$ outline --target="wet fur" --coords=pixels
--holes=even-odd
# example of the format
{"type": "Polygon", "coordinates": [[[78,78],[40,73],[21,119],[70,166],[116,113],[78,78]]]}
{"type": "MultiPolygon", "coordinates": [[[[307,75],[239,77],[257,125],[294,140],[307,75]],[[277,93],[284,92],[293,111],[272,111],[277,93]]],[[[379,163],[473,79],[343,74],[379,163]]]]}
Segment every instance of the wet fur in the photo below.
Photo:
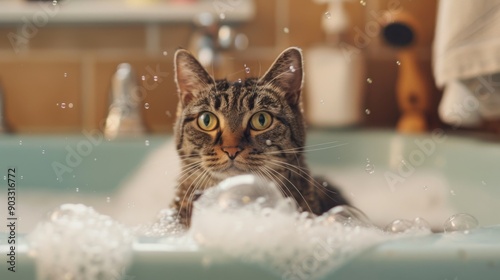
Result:
{"type": "Polygon", "coordinates": [[[189,225],[193,202],[205,189],[213,186],[228,177],[240,174],[252,173],[273,181],[279,186],[283,195],[292,197],[302,209],[316,214],[320,214],[337,205],[348,203],[337,190],[329,185],[324,186],[323,180],[314,180],[304,158],[306,134],[301,102],[301,93],[303,81],[302,56],[300,49],[290,48],[281,53],[267,73],[260,78],[249,78],[236,83],[225,80],[214,80],[191,54],[185,50],[178,50],[175,55],[175,69],[179,100],[175,130],[176,148],[181,161],[181,173],[178,179],[178,187],[173,207],[177,209],[182,224],[189,225]],[[261,111],[267,112],[273,116],[272,125],[263,131],[253,130],[249,124],[252,115],[261,111]],[[197,120],[202,112],[211,112],[217,116],[220,125],[213,131],[203,131],[197,124],[197,120]],[[236,157],[231,159],[227,150],[237,151],[236,157]]]}

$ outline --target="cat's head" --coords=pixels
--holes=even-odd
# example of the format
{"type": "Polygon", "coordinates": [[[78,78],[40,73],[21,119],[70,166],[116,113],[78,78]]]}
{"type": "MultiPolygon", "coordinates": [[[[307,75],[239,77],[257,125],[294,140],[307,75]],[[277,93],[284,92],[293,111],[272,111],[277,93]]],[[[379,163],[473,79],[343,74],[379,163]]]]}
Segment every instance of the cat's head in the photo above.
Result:
{"type": "Polygon", "coordinates": [[[275,173],[286,168],[290,161],[300,165],[297,161],[305,140],[305,130],[301,107],[301,92],[303,80],[303,66],[301,50],[297,48],[289,48],[280,54],[268,71],[261,78],[249,78],[240,81],[214,80],[194,57],[187,50],[178,50],[175,55],[175,79],[178,87],[179,101],[175,131],[178,151],[184,163],[199,168],[216,179],[223,179],[230,176],[249,173],[257,174],[267,177],[280,177],[275,173]]]}

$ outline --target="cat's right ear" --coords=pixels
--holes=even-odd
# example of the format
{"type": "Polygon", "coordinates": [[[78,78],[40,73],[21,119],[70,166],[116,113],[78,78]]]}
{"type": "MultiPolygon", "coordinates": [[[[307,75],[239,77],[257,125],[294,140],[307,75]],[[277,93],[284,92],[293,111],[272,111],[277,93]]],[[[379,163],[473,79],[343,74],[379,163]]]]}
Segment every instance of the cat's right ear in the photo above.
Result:
{"type": "Polygon", "coordinates": [[[175,83],[176,81],[180,101],[184,107],[197,97],[199,93],[202,89],[214,84],[214,80],[212,78],[198,61],[198,60],[191,55],[186,49],[180,49],[176,51],[174,59],[175,71],[175,83]]]}

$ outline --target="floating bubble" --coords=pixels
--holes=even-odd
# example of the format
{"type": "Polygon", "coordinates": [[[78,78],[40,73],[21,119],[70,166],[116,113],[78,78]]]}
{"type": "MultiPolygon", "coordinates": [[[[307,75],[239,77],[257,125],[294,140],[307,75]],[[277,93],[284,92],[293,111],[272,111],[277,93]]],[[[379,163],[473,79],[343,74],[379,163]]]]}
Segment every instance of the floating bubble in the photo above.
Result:
{"type": "Polygon", "coordinates": [[[150,104],[146,102],[145,104],[144,102],[144,107],[145,109],[149,109],[150,108],[150,104]]]}
{"type": "Polygon", "coordinates": [[[398,59],[398,61],[396,61],[396,63],[398,66],[402,64],[401,63],[398,59]]]}
{"type": "Polygon", "coordinates": [[[295,67],[292,65],[290,65],[289,68],[290,72],[292,72],[292,73],[296,71],[295,67]]]}
{"type": "Polygon", "coordinates": [[[431,231],[431,227],[429,222],[423,218],[422,217],[418,217],[413,220],[413,224],[412,228],[418,230],[422,231],[426,231],[430,232],[431,231]]]}
{"type": "Polygon", "coordinates": [[[360,4],[363,6],[366,6],[366,1],[364,0],[360,0],[360,4]]]}
{"type": "Polygon", "coordinates": [[[325,187],[329,186],[327,185],[329,184],[325,181],[321,184],[325,187]]]}
{"type": "Polygon", "coordinates": [[[162,52],[163,56],[167,56],[168,52],[167,51],[163,51],[163,54],[162,52]]]}
{"type": "Polygon", "coordinates": [[[366,115],[370,115],[371,113],[370,109],[365,109],[365,113],[366,115]]]}
{"type": "Polygon", "coordinates": [[[53,6],[55,6],[59,3],[58,2],[57,0],[53,0],[52,3],[53,6]]]}
{"type": "Polygon", "coordinates": [[[111,198],[110,197],[106,197],[106,202],[109,203],[111,202],[111,198]]]}
{"type": "Polygon", "coordinates": [[[70,109],[73,108],[74,104],[73,106],[73,103],[69,103],[68,106],[70,109]]]}
{"type": "Polygon", "coordinates": [[[286,27],[283,29],[284,33],[288,34],[289,32],[289,28],[286,27]]]}
{"type": "Polygon", "coordinates": [[[145,146],[149,146],[150,145],[150,141],[149,140],[145,140],[145,146]]]}
{"type": "Polygon", "coordinates": [[[375,173],[375,165],[373,165],[370,161],[368,157],[366,160],[366,163],[365,170],[368,174],[372,174],[375,173]]]}
{"type": "MultiPolygon", "coordinates": [[[[68,77],[68,73],[64,73],[63,75],[65,79],[66,78],[68,77]]],[[[56,1],[56,3],[57,3],[57,2],[56,1]]]]}
{"type": "Polygon", "coordinates": [[[244,68],[246,73],[249,74],[250,73],[250,69],[245,63],[244,68]]]}
{"type": "Polygon", "coordinates": [[[64,102],[61,103],[61,108],[64,109],[66,108],[66,103],[64,102]]]}
{"type": "Polygon", "coordinates": [[[384,230],[387,232],[392,233],[404,233],[410,231],[413,227],[413,222],[405,219],[397,219],[387,225],[384,230]]]}
{"type": "Polygon", "coordinates": [[[20,177],[21,180],[24,178],[22,174],[20,177]]]}
{"type": "Polygon", "coordinates": [[[79,188],[77,186],[76,191],[77,192],[79,192],[79,188]]]}
{"type": "Polygon", "coordinates": [[[319,217],[318,216],[318,220],[321,224],[326,225],[330,225],[338,223],[344,226],[355,227],[359,226],[362,227],[370,227],[373,225],[369,218],[360,210],[352,206],[345,205],[341,205],[333,208],[328,211],[319,217]]]}
{"type": "Polygon", "coordinates": [[[142,81],[145,81],[146,80],[146,76],[144,75],[142,75],[141,78],[142,81]]]}
{"type": "Polygon", "coordinates": [[[272,141],[269,139],[266,140],[266,145],[271,146],[272,145],[272,141]]]}
{"type": "Polygon", "coordinates": [[[227,17],[226,16],[224,13],[220,13],[219,16],[220,19],[223,20],[227,17]]]}
{"type": "Polygon", "coordinates": [[[443,228],[444,228],[444,232],[448,233],[453,232],[461,232],[468,233],[470,229],[471,230],[477,228],[479,224],[478,220],[473,216],[469,214],[464,213],[460,213],[452,216],[445,221],[443,228]]]}
{"type": "Polygon", "coordinates": [[[456,194],[456,192],[454,190],[450,190],[450,194],[453,196],[457,195],[456,194]]]}
{"type": "Polygon", "coordinates": [[[45,150],[42,150],[42,154],[45,154],[45,150]]]}
{"type": "Polygon", "coordinates": [[[424,185],[423,188],[424,190],[428,190],[428,186],[426,185],[424,185]]]}
{"type": "Polygon", "coordinates": [[[19,145],[23,145],[23,141],[21,139],[19,142],[19,145]]]}
{"type": "Polygon", "coordinates": [[[242,79],[240,77],[237,81],[237,83],[241,84],[242,83],[242,79]]]}
{"type": "Polygon", "coordinates": [[[154,75],[156,76],[153,76],[153,80],[156,82],[158,82],[158,76],[154,75]]]}
{"type": "Polygon", "coordinates": [[[324,104],[324,100],[322,98],[320,101],[321,104],[324,104]]]}
{"type": "Polygon", "coordinates": [[[195,202],[198,208],[212,207],[214,204],[221,210],[232,210],[242,208],[251,205],[257,205],[262,208],[267,207],[274,207],[278,201],[283,199],[283,197],[275,185],[271,182],[266,181],[259,177],[252,175],[239,175],[224,180],[215,187],[206,190],[202,196],[195,202]]]}
{"type": "Polygon", "coordinates": [[[367,78],[366,81],[370,84],[373,82],[371,78],[367,78]]]}
{"type": "Polygon", "coordinates": [[[332,16],[330,12],[328,11],[324,13],[325,18],[329,20],[330,18],[331,20],[332,16]]]}
{"type": "Polygon", "coordinates": [[[7,176],[4,176],[3,179],[6,180],[7,180],[7,176]]]}
{"type": "Polygon", "coordinates": [[[487,185],[485,181],[483,181],[485,180],[481,181],[482,185],[487,185]]]}

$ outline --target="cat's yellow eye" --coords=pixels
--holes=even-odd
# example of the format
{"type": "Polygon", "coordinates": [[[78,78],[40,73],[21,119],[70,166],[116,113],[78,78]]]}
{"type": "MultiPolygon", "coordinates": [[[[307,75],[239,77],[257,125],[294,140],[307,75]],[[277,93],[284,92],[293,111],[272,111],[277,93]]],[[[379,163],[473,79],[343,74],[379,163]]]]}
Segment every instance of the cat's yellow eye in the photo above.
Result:
{"type": "Polygon", "coordinates": [[[259,131],[269,128],[272,123],[272,116],[268,113],[263,111],[255,114],[251,117],[250,124],[252,128],[253,129],[259,131]]]}
{"type": "Polygon", "coordinates": [[[202,130],[209,131],[214,130],[218,125],[218,121],[217,117],[213,114],[209,112],[202,112],[198,118],[198,125],[202,130]]]}

